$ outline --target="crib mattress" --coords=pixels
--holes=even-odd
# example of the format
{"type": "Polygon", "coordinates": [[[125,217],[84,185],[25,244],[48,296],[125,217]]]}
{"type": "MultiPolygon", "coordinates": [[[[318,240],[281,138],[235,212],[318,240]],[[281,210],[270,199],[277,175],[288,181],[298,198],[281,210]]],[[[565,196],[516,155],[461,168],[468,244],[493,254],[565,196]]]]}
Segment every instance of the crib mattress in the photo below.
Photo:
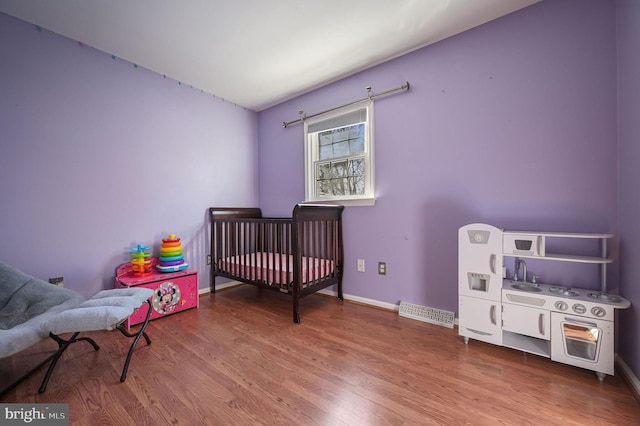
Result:
{"type": "MultiPolygon", "coordinates": [[[[289,255],[269,252],[255,252],[241,255],[233,256],[218,260],[218,268],[222,271],[246,279],[258,281],[266,281],[270,284],[277,285],[284,288],[293,282],[293,266],[294,262],[293,255],[289,255]]],[[[334,261],[326,259],[316,258],[302,257],[302,275],[303,284],[318,280],[331,274],[334,269],[334,261]]]]}

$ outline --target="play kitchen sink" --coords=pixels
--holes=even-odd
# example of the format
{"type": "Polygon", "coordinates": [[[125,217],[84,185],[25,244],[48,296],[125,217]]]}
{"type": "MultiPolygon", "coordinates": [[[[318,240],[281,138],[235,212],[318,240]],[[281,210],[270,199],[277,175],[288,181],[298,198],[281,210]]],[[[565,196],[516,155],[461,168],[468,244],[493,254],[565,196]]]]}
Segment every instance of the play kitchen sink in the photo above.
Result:
{"type": "MultiPolygon", "coordinates": [[[[476,223],[460,227],[458,235],[459,250],[458,261],[459,322],[458,330],[466,344],[472,339],[503,346],[546,357],[556,361],[594,371],[600,380],[614,373],[614,330],[615,310],[629,308],[631,303],[622,297],[607,293],[606,266],[613,261],[606,254],[607,241],[612,234],[585,234],[538,232],[504,231],[490,225],[476,223]],[[525,259],[550,260],[571,263],[577,267],[581,264],[599,265],[601,283],[599,291],[540,283],[537,277],[528,274],[525,259]],[[558,254],[549,251],[548,241],[555,238],[569,238],[575,243],[599,244],[602,256],[589,256],[558,254]],[[515,260],[515,271],[510,278],[503,278],[504,261],[507,257],[515,260]]],[[[538,262],[537,271],[544,274],[544,263],[538,262]]]]}
{"type": "Polygon", "coordinates": [[[512,281],[511,288],[512,288],[523,291],[530,292],[539,292],[542,290],[541,289],[538,284],[528,283],[513,283],[512,281]]]}
{"type": "MultiPolygon", "coordinates": [[[[548,302],[543,305],[553,302],[561,301],[560,306],[564,303],[578,302],[601,305],[604,307],[610,307],[616,309],[625,309],[630,307],[630,302],[619,295],[608,294],[601,291],[584,289],[567,287],[540,283],[532,283],[514,282],[506,278],[503,282],[502,293],[507,296],[507,300],[514,295],[533,292],[540,293],[532,297],[540,297],[548,302]]],[[[576,313],[582,314],[586,314],[578,307],[576,313]]],[[[603,314],[596,315],[596,317],[603,317],[603,314]]]]}

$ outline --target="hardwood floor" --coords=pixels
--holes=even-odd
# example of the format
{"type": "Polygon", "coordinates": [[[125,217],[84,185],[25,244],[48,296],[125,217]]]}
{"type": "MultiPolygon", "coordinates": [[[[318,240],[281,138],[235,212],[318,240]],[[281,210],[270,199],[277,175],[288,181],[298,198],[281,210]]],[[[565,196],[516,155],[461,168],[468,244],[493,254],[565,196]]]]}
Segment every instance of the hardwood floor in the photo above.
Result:
{"type": "MultiPolygon", "coordinates": [[[[543,425],[636,425],[640,423],[640,406],[619,374],[599,382],[591,371],[554,363],[548,359],[474,341],[466,346],[455,330],[400,317],[396,313],[314,294],[301,300],[302,324],[293,324],[289,297],[244,285],[200,297],[200,309],[187,311],[149,323],[148,331],[153,343],[148,347],[141,341],[132,360],[126,382],[118,382],[130,340],[115,332],[85,333],[102,347],[97,353],[86,343],[73,344],[61,359],[44,394],[36,393],[45,371],[40,371],[0,400],[4,403],[68,403],[71,424],[102,425],[197,425],[415,425],[486,424],[543,425]]],[[[55,342],[46,341],[0,363],[0,380],[5,384],[56,348],[55,342]]]]}

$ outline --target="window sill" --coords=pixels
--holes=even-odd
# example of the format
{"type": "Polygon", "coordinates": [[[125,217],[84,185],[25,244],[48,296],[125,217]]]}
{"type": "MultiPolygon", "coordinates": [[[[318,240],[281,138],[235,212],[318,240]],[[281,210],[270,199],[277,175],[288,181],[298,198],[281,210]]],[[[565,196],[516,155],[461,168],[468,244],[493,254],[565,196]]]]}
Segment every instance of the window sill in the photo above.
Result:
{"type": "Polygon", "coordinates": [[[321,204],[342,205],[346,207],[355,206],[374,206],[375,204],[376,198],[359,198],[357,199],[343,199],[321,200],[307,200],[302,202],[302,204],[321,204]]]}

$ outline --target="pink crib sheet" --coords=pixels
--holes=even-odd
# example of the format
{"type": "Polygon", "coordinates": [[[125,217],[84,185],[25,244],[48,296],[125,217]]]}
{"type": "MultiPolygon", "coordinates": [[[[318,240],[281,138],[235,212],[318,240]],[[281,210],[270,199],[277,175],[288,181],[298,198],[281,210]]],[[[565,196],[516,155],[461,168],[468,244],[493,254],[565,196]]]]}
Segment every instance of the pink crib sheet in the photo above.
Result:
{"type": "MultiPolygon", "coordinates": [[[[255,280],[265,280],[271,283],[279,285],[287,284],[293,282],[293,268],[294,260],[292,255],[287,255],[278,253],[264,252],[256,252],[224,258],[218,261],[218,266],[222,271],[236,275],[240,277],[255,280]]],[[[332,273],[334,268],[334,261],[326,259],[302,257],[302,281],[305,282],[315,281],[332,273]]]]}

